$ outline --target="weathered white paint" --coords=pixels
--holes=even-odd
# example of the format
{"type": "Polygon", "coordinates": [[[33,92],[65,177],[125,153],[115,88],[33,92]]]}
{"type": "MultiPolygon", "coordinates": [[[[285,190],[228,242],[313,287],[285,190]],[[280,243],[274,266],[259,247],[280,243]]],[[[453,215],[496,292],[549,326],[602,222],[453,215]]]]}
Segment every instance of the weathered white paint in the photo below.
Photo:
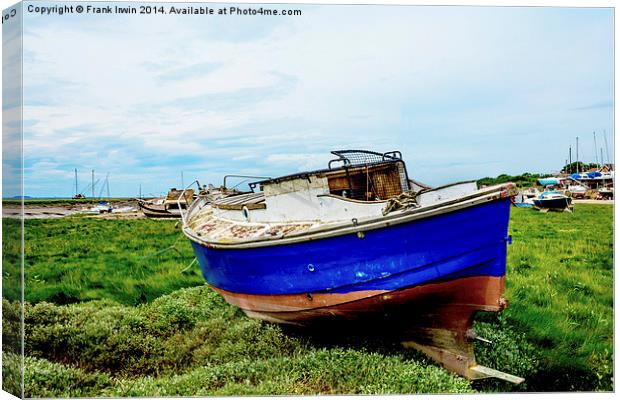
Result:
{"type": "Polygon", "coordinates": [[[458,198],[472,193],[478,190],[477,183],[475,181],[469,182],[459,183],[425,192],[417,196],[417,201],[419,205],[423,207],[444,201],[458,198]]]}
{"type": "Polygon", "coordinates": [[[368,203],[351,201],[341,198],[329,196],[322,196],[318,198],[320,206],[322,221],[335,221],[352,220],[353,218],[360,219],[382,216],[382,211],[388,202],[372,202],[368,203]]]}
{"type": "MultiPolygon", "coordinates": [[[[318,187],[317,181],[313,184],[305,180],[296,180],[294,185],[278,186],[278,190],[272,191],[270,196],[265,196],[266,209],[247,210],[248,218],[244,215],[243,210],[232,210],[214,209],[214,216],[233,221],[251,223],[260,223],[312,221],[319,221],[327,223],[350,220],[354,218],[359,220],[381,216],[387,202],[370,202],[354,201],[334,196],[327,196],[329,190],[324,187],[318,187]],[[297,187],[306,186],[294,192],[288,190],[293,187],[297,187]],[[302,181],[309,183],[305,186],[302,181]]],[[[473,193],[477,190],[476,182],[465,182],[436,189],[420,194],[417,199],[422,207],[457,198],[473,193]]]]}
{"type": "Polygon", "coordinates": [[[328,180],[326,176],[311,175],[308,177],[292,179],[279,182],[268,183],[263,185],[263,191],[266,197],[276,196],[295,192],[312,190],[314,189],[323,194],[329,194],[329,189],[328,180]]]}
{"type": "Polygon", "coordinates": [[[246,220],[242,210],[230,210],[214,209],[214,216],[234,221],[253,223],[286,222],[299,221],[311,221],[332,222],[381,216],[387,202],[357,202],[331,196],[327,196],[319,189],[311,189],[288,194],[274,195],[265,198],[266,209],[248,210],[248,217],[246,220]]]}

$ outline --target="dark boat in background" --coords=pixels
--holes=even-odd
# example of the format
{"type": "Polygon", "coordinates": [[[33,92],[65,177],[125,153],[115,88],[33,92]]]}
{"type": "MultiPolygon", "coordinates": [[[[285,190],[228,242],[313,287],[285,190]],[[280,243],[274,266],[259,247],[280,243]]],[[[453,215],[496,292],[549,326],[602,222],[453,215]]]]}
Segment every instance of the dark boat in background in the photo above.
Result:
{"type": "Polygon", "coordinates": [[[545,212],[550,210],[557,211],[572,211],[572,199],[562,193],[555,191],[545,191],[533,200],[536,208],[540,209],[541,212],[545,212]]]}
{"type": "Polygon", "coordinates": [[[501,311],[506,305],[504,294],[510,199],[517,192],[511,183],[479,189],[475,181],[457,183],[436,188],[412,184],[400,152],[378,153],[360,150],[333,151],[338,158],[330,162],[327,169],[301,173],[255,182],[250,186],[261,191],[212,201],[200,196],[183,214],[183,232],[190,239],[206,281],[231,304],[238,306],[249,316],[273,322],[331,329],[338,323],[358,324],[361,328],[380,327],[386,332],[397,331],[402,344],[420,350],[450,370],[471,379],[497,377],[519,384],[520,378],[478,365],[475,360],[473,341],[477,337],[472,328],[474,314],[479,311],[501,311]]]}

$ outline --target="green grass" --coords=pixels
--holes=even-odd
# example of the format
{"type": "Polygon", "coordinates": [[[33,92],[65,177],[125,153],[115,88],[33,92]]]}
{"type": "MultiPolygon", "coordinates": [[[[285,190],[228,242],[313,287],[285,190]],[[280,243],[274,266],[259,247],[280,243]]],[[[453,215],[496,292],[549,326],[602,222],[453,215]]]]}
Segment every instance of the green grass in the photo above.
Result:
{"type": "MultiPolygon", "coordinates": [[[[421,355],[388,343],[377,343],[354,339],[345,346],[337,343],[325,343],[301,332],[247,318],[236,308],[229,305],[206,285],[176,291],[152,302],[133,307],[105,300],[60,306],[45,302],[26,306],[26,396],[156,396],[252,394],[296,394],[361,393],[375,394],[433,392],[463,393],[473,391],[468,381],[452,374],[428,361],[421,355]]],[[[15,308],[15,304],[4,301],[3,308],[15,308]]]]}
{"type": "MultiPolygon", "coordinates": [[[[100,299],[113,299],[121,303],[134,305],[148,301],[181,288],[205,283],[198,268],[187,268],[194,258],[190,243],[175,226],[175,221],[161,221],[145,219],[135,220],[109,220],[78,217],[57,219],[31,219],[25,221],[25,300],[29,302],[49,301],[59,304],[65,304],[100,299]]],[[[15,293],[5,293],[6,297],[12,298],[15,293]]]]}
{"type": "MultiPolygon", "coordinates": [[[[193,258],[191,248],[172,221],[130,220],[104,220],[75,217],[62,219],[26,221],[27,258],[26,263],[26,337],[25,378],[26,396],[205,396],[209,395],[454,393],[473,392],[613,390],[613,206],[577,204],[574,213],[540,213],[526,209],[512,209],[510,232],[514,243],[509,247],[506,296],[510,305],[502,314],[479,314],[474,329],[493,344],[476,343],[478,363],[526,378],[526,383],[516,386],[496,380],[469,382],[442,369],[418,353],[383,339],[347,336],[339,332],[318,336],[312,333],[249,319],[205,286],[196,264],[187,268],[193,258]]],[[[3,317],[20,314],[17,302],[3,300],[3,317]]],[[[15,365],[17,358],[5,352],[3,365],[15,365]]],[[[8,318],[5,329],[15,329],[14,322],[8,318]]]]}
{"type": "Polygon", "coordinates": [[[575,213],[551,213],[545,214],[525,209],[513,209],[510,228],[514,243],[509,249],[507,275],[507,296],[512,306],[505,311],[504,316],[513,325],[528,332],[528,337],[541,351],[545,362],[537,383],[551,389],[578,390],[611,389],[613,342],[613,207],[609,205],[575,205],[575,213]]]}

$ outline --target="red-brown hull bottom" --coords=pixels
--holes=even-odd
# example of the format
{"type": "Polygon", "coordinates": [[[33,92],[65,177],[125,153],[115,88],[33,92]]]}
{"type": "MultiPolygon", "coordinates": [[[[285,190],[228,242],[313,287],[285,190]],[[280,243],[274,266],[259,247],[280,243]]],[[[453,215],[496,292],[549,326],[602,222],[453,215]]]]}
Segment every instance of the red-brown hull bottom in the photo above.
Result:
{"type": "MultiPolygon", "coordinates": [[[[341,294],[312,294],[264,296],[234,293],[215,288],[230,303],[243,309],[248,316],[274,322],[316,327],[326,325],[333,329],[335,324],[342,321],[364,328],[379,327],[394,334],[403,345],[423,352],[450,370],[471,379],[502,375],[498,370],[489,375],[490,370],[476,365],[472,341],[475,335],[471,329],[475,313],[479,311],[499,312],[507,305],[504,299],[504,277],[476,276],[436,282],[393,291],[374,290],[341,294]]],[[[502,379],[516,378],[508,375],[502,379]]]]}

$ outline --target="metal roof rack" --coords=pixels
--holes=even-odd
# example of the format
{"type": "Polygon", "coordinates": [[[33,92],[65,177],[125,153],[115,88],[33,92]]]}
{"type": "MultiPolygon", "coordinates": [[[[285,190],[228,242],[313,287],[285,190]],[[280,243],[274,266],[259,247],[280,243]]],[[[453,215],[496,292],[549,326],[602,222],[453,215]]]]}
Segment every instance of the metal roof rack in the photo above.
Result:
{"type": "Polygon", "coordinates": [[[329,161],[327,169],[318,170],[307,172],[302,172],[249,183],[249,186],[253,192],[256,187],[270,183],[276,183],[292,179],[303,178],[310,179],[310,176],[319,173],[327,173],[341,169],[345,171],[348,177],[349,172],[349,168],[372,165],[398,163],[403,173],[401,187],[407,191],[410,187],[406,168],[400,151],[392,151],[384,153],[380,153],[366,150],[338,150],[330,152],[339,158],[329,161]],[[332,168],[332,164],[338,162],[343,164],[337,167],[332,168]]]}
{"type": "Polygon", "coordinates": [[[400,151],[394,151],[382,153],[364,150],[337,150],[330,152],[340,158],[338,158],[330,161],[328,165],[328,169],[332,169],[332,164],[338,162],[342,162],[344,167],[375,164],[379,163],[402,160],[402,155],[400,151]]]}

